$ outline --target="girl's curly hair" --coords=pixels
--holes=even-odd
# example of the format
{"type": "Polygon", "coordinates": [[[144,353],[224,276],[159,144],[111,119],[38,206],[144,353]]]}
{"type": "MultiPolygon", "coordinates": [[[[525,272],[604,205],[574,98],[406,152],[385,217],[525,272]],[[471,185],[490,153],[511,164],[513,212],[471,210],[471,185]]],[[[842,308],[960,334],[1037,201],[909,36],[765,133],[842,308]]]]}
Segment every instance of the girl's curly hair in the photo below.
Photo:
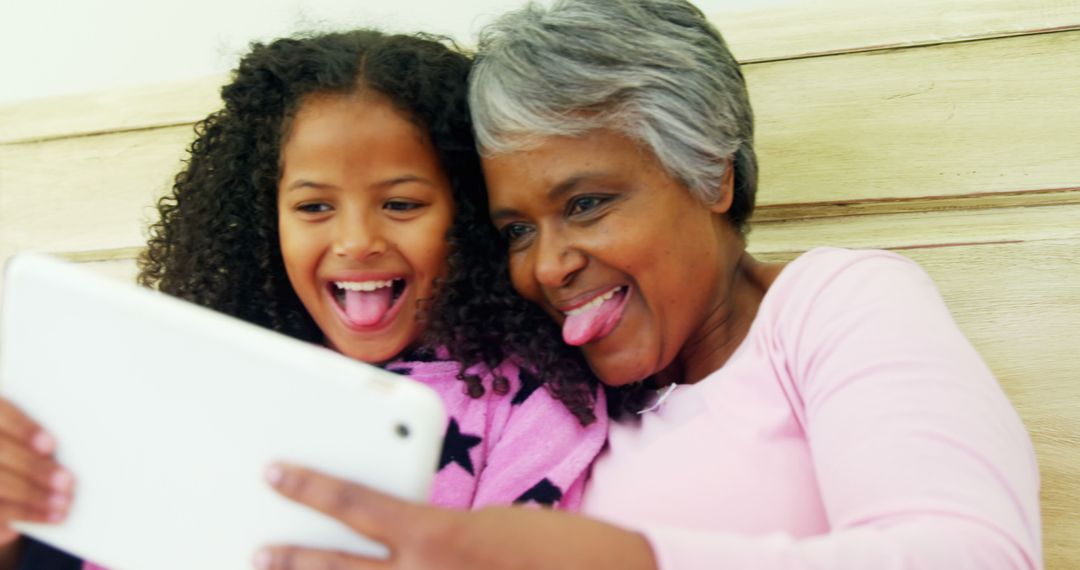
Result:
{"type": "Polygon", "coordinates": [[[580,354],[563,344],[553,320],[515,294],[509,282],[503,242],[487,218],[487,200],[467,106],[466,87],[472,61],[445,38],[425,35],[387,35],[370,29],[282,39],[253,45],[221,92],[225,106],[198,123],[184,168],[175,178],[171,192],[156,203],[161,219],[150,226],[149,244],[139,258],[139,283],[308,342],[322,342],[323,335],[290,286],[279,247],[276,193],[280,175],[280,150],[292,120],[305,98],[314,94],[348,94],[370,89],[385,96],[428,134],[452,186],[456,214],[447,238],[451,246],[448,277],[441,281],[425,334],[426,347],[443,345],[462,366],[459,376],[469,396],[480,397],[486,391],[480,379],[464,370],[486,370],[494,377],[493,391],[506,394],[510,382],[498,372],[499,365],[511,359],[544,378],[547,389],[585,425],[593,421],[597,385],[580,354]]]}

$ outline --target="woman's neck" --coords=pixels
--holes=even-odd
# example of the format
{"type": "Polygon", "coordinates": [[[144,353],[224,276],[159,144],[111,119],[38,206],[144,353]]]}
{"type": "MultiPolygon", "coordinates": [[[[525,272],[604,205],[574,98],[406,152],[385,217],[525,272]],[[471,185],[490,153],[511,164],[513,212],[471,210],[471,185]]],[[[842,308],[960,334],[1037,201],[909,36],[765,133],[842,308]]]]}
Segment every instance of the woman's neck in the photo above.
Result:
{"type": "Polygon", "coordinates": [[[719,284],[717,301],[693,336],[688,339],[675,361],[657,375],[658,384],[665,385],[673,382],[682,383],[696,383],[723,366],[731,357],[746,337],[766,292],[784,265],[760,263],[742,249],[732,255],[736,260],[732,267],[728,282],[719,284]]]}

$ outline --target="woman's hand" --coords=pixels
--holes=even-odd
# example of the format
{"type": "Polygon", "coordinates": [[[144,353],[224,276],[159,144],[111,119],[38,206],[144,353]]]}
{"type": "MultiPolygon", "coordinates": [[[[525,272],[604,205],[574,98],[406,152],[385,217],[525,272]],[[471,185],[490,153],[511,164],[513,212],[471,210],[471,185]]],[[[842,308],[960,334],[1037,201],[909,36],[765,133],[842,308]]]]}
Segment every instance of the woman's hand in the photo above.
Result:
{"type": "Polygon", "coordinates": [[[279,465],[269,469],[268,478],[279,493],[337,519],[359,533],[385,544],[391,551],[389,560],[374,560],[341,553],[286,546],[269,547],[256,554],[255,565],[261,570],[333,569],[337,570],[394,569],[441,569],[558,568],[563,569],[586,568],[654,569],[655,563],[649,545],[641,535],[593,520],[556,511],[514,507],[490,508],[474,512],[455,511],[410,503],[303,468],[279,465]]]}
{"type": "Polygon", "coordinates": [[[7,400],[0,399],[0,549],[6,549],[16,541],[19,535],[11,527],[10,523],[15,520],[42,522],[59,522],[63,520],[70,504],[74,485],[73,476],[58,465],[52,456],[56,448],[56,441],[37,424],[7,400]]]}

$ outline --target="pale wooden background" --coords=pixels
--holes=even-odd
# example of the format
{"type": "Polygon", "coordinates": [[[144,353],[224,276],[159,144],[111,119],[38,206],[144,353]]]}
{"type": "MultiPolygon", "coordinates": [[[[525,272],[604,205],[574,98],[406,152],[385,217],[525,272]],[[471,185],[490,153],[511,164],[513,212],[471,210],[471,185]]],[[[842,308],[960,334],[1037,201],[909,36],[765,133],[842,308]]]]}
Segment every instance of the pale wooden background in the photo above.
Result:
{"type": "MultiPolygon", "coordinates": [[[[817,244],[898,250],[920,262],[936,279],[959,323],[999,377],[1033,435],[1042,471],[1046,564],[1052,569],[1080,568],[1080,314],[1080,1],[1018,0],[911,0],[883,5],[831,0],[800,7],[712,15],[745,68],[758,121],[758,147],[762,170],[759,205],[750,237],[751,250],[767,260],[785,260],[817,244]]],[[[191,125],[216,107],[222,76],[203,80],[99,94],[34,101],[0,107],[0,261],[27,248],[59,253],[129,280],[154,198],[166,190],[192,135],[191,125]]]]}

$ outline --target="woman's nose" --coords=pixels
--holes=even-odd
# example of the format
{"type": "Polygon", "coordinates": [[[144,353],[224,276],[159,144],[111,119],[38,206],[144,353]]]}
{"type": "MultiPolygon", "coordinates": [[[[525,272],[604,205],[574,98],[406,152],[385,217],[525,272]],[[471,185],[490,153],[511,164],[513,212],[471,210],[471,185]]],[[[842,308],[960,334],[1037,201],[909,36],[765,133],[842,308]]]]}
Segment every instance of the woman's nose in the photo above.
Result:
{"type": "Polygon", "coordinates": [[[542,286],[553,289],[567,286],[571,283],[578,272],[585,267],[587,260],[586,255],[567,240],[549,233],[547,237],[541,235],[535,251],[534,266],[534,274],[536,279],[542,286]]]}

